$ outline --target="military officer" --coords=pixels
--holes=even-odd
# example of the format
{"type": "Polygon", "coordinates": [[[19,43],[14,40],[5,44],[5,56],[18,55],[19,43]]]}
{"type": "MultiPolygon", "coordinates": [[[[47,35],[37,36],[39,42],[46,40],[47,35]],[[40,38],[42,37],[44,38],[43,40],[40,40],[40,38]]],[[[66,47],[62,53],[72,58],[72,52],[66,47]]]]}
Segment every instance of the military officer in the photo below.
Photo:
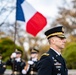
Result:
{"type": "Polygon", "coordinates": [[[25,61],[21,58],[21,52],[19,51],[17,51],[13,53],[12,54],[9,60],[8,60],[6,64],[12,67],[12,74],[10,75],[23,75],[22,71],[24,68],[26,64],[25,65],[25,61]]]}
{"type": "Polygon", "coordinates": [[[45,34],[49,42],[50,48],[48,51],[49,52],[44,53],[41,57],[37,66],[38,66],[38,75],[68,75],[68,73],[65,61],[61,54],[61,50],[66,46],[64,46],[66,42],[66,39],[64,35],[64,31],[62,26],[58,26],[56,27],[55,27],[46,31],[45,34]]]}
{"type": "Polygon", "coordinates": [[[3,75],[6,69],[6,65],[2,60],[2,55],[0,53],[0,75],[3,75]]]}
{"type": "Polygon", "coordinates": [[[31,48],[30,51],[30,55],[31,53],[30,58],[30,59],[24,69],[26,71],[25,74],[26,75],[37,75],[37,69],[36,65],[38,62],[38,58],[39,50],[36,48],[31,48]]]}

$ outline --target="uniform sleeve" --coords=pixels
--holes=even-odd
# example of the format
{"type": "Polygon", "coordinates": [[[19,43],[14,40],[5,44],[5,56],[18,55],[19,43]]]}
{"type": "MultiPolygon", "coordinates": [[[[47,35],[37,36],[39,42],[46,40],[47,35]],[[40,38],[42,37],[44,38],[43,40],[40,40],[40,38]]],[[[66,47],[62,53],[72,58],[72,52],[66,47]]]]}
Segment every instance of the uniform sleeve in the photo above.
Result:
{"type": "Polygon", "coordinates": [[[26,65],[26,63],[24,62],[21,63],[21,67],[23,70],[26,65]]]}
{"type": "Polygon", "coordinates": [[[24,68],[26,65],[25,61],[24,63],[23,61],[21,64],[21,71],[23,75],[24,73],[24,68]]]}
{"type": "Polygon", "coordinates": [[[6,61],[6,65],[12,65],[12,62],[15,60],[13,59],[10,58],[10,59],[6,61]]]}
{"type": "Polygon", "coordinates": [[[52,64],[49,58],[47,56],[45,59],[41,59],[38,64],[37,67],[38,65],[38,75],[52,75],[52,64]]]}
{"type": "Polygon", "coordinates": [[[0,74],[4,74],[4,73],[6,69],[6,64],[4,63],[3,62],[0,66],[0,74]]]}

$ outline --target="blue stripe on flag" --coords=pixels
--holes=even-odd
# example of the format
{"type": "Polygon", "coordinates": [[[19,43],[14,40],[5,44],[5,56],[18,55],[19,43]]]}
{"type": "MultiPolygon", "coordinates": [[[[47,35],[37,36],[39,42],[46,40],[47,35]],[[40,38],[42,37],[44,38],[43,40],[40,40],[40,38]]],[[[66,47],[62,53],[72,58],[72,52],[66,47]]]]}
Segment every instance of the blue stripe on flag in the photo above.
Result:
{"type": "Polygon", "coordinates": [[[25,21],[24,15],[21,5],[24,1],[25,0],[17,0],[16,5],[16,20],[25,21]]]}

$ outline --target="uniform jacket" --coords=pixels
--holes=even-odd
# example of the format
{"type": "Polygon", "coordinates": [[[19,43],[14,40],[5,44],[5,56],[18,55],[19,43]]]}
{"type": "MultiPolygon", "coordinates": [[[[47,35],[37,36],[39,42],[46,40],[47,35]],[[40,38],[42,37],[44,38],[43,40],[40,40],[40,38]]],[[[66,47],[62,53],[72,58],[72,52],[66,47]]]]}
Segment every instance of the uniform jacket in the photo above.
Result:
{"type": "Polygon", "coordinates": [[[0,75],[4,74],[4,73],[6,69],[6,64],[5,63],[1,61],[0,64],[0,75]]]}
{"type": "Polygon", "coordinates": [[[37,75],[37,62],[39,61],[33,61],[35,62],[31,65],[30,65],[26,75],[37,75]]]}
{"type": "Polygon", "coordinates": [[[54,50],[50,49],[47,53],[43,54],[40,60],[39,61],[38,66],[37,64],[38,70],[38,75],[68,75],[68,73],[65,62],[62,56],[61,58],[54,50]]]}
{"type": "Polygon", "coordinates": [[[22,72],[22,71],[24,68],[26,64],[25,63],[21,58],[21,61],[17,62],[15,59],[12,59],[8,60],[6,64],[12,67],[12,71],[15,72],[15,71],[21,73],[17,75],[23,75],[22,72]]]}

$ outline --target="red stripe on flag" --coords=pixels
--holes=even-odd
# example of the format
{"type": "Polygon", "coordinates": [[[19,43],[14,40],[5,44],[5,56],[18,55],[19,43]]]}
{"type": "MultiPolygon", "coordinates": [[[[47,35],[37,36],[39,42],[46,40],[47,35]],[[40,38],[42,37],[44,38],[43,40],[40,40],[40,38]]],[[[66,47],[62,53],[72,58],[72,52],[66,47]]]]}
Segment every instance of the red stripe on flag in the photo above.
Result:
{"type": "Polygon", "coordinates": [[[47,23],[46,19],[43,15],[38,12],[35,14],[34,15],[27,23],[26,26],[26,31],[29,33],[33,34],[33,36],[36,36],[38,32],[39,32],[45,27],[47,23]]]}

